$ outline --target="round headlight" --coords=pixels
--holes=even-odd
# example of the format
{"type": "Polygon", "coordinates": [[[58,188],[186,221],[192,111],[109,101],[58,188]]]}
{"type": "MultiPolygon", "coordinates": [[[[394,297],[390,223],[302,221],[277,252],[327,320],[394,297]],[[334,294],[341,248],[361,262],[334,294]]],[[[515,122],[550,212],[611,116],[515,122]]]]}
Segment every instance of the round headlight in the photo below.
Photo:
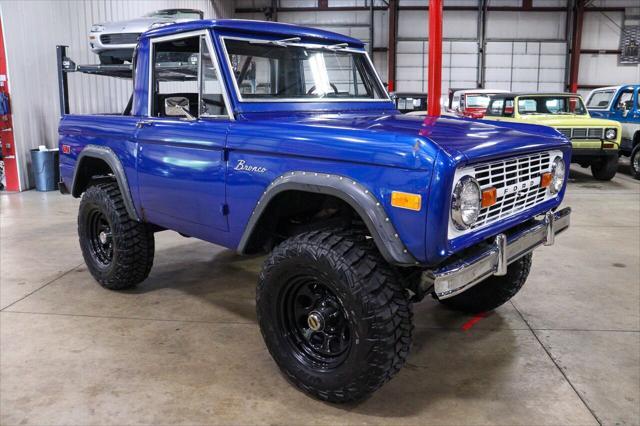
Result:
{"type": "Polygon", "coordinates": [[[552,164],[552,173],[553,177],[550,186],[550,190],[552,194],[558,193],[561,189],[564,182],[565,176],[565,163],[561,157],[556,157],[552,164]]]}
{"type": "Polygon", "coordinates": [[[477,220],[481,207],[481,191],[478,183],[472,176],[465,176],[459,180],[454,189],[451,210],[452,220],[456,228],[460,230],[468,229],[477,220]]]}
{"type": "Polygon", "coordinates": [[[617,130],[613,128],[607,128],[605,132],[605,138],[609,140],[613,140],[616,138],[617,134],[617,130]]]}

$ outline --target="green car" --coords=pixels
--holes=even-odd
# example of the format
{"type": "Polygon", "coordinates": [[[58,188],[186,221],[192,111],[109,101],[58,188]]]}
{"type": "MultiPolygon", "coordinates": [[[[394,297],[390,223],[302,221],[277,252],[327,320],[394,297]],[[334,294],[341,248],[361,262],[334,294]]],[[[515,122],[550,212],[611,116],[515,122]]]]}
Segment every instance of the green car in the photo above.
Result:
{"type": "Polygon", "coordinates": [[[591,167],[592,175],[598,180],[611,180],[615,175],[617,170],[618,156],[621,140],[621,126],[619,122],[591,117],[581,97],[577,94],[565,93],[542,94],[530,93],[505,93],[492,96],[485,116],[485,120],[513,121],[550,126],[554,128],[571,140],[573,151],[571,161],[585,167],[591,167]]]}

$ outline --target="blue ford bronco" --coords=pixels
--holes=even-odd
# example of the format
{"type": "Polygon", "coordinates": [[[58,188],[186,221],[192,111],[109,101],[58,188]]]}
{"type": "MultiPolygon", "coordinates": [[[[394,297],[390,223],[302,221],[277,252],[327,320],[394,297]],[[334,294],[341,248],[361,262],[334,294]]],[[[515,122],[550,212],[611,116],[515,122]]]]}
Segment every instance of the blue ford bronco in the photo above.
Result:
{"type": "Polygon", "coordinates": [[[154,256],[154,233],[168,229],[248,254],[268,253],[257,283],[257,319],[268,350],[288,379],[311,396],[334,402],[358,401],[372,393],[398,372],[409,355],[412,332],[412,304],[429,294],[448,308],[472,314],[497,308],[514,296],[527,280],[535,247],[553,244],[555,235],[569,227],[570,208],[559,209],[565,190],[571,143],[553,128],[517,123],[499,123],[448,117],[412,117],[399,114],[375,71],[361,41],[335,33],[279,23],[233,20],[206,20],[165,26],[141,34],[132,64],[133,95],[124,113],[115,115],[64,115],[59,126],[61,190],[80,198],[78,229],[80,246],[89,271],[102,286],[115,290],[132,287],[149,276],[154,256]]]}

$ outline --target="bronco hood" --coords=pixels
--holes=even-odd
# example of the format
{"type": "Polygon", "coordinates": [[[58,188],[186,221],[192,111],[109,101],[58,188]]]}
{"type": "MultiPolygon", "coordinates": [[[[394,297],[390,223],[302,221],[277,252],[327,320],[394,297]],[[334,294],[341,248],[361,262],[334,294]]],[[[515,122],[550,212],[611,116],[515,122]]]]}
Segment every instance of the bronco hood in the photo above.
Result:
{"type": "MultiPolygon", "coordinates": [[[[243,135],[231,131],[227,142],[232,149],[237,142],[247,148],[247,136],[254,144],[264,145],[259,140],[275,133],[278,137],[269,146],[290,154],[372,163],[410,168],[420,168],[426,163],[431,163],[438,148],[457,161],[472,162],[482,161],[500,157],[511,156],[569,145],[568,141],[552,128],[535,125],[478,120],[442,116],[437,118],[403,115],[394,110],[368,112],[340,113],[269,114],[261,113],[245,114],[242,118],[246,119],[242,127],[249,134],[243,135]]],[[[252,149],[266,148],[266,146],[257,146],[252,149]]]]}

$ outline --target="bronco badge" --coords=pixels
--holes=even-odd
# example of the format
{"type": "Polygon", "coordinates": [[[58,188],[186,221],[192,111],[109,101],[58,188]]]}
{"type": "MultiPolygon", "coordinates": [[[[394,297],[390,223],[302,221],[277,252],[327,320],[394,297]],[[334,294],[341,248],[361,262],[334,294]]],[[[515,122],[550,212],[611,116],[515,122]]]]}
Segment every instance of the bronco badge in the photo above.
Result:
{"type": "Polygon", "coordinates": [[[237,160],[237,163],[233,170],[261,173],[267,172],[266,171],[268,170],[264,167],[252,166],[246,164],[245,160],[237,160]]]}

